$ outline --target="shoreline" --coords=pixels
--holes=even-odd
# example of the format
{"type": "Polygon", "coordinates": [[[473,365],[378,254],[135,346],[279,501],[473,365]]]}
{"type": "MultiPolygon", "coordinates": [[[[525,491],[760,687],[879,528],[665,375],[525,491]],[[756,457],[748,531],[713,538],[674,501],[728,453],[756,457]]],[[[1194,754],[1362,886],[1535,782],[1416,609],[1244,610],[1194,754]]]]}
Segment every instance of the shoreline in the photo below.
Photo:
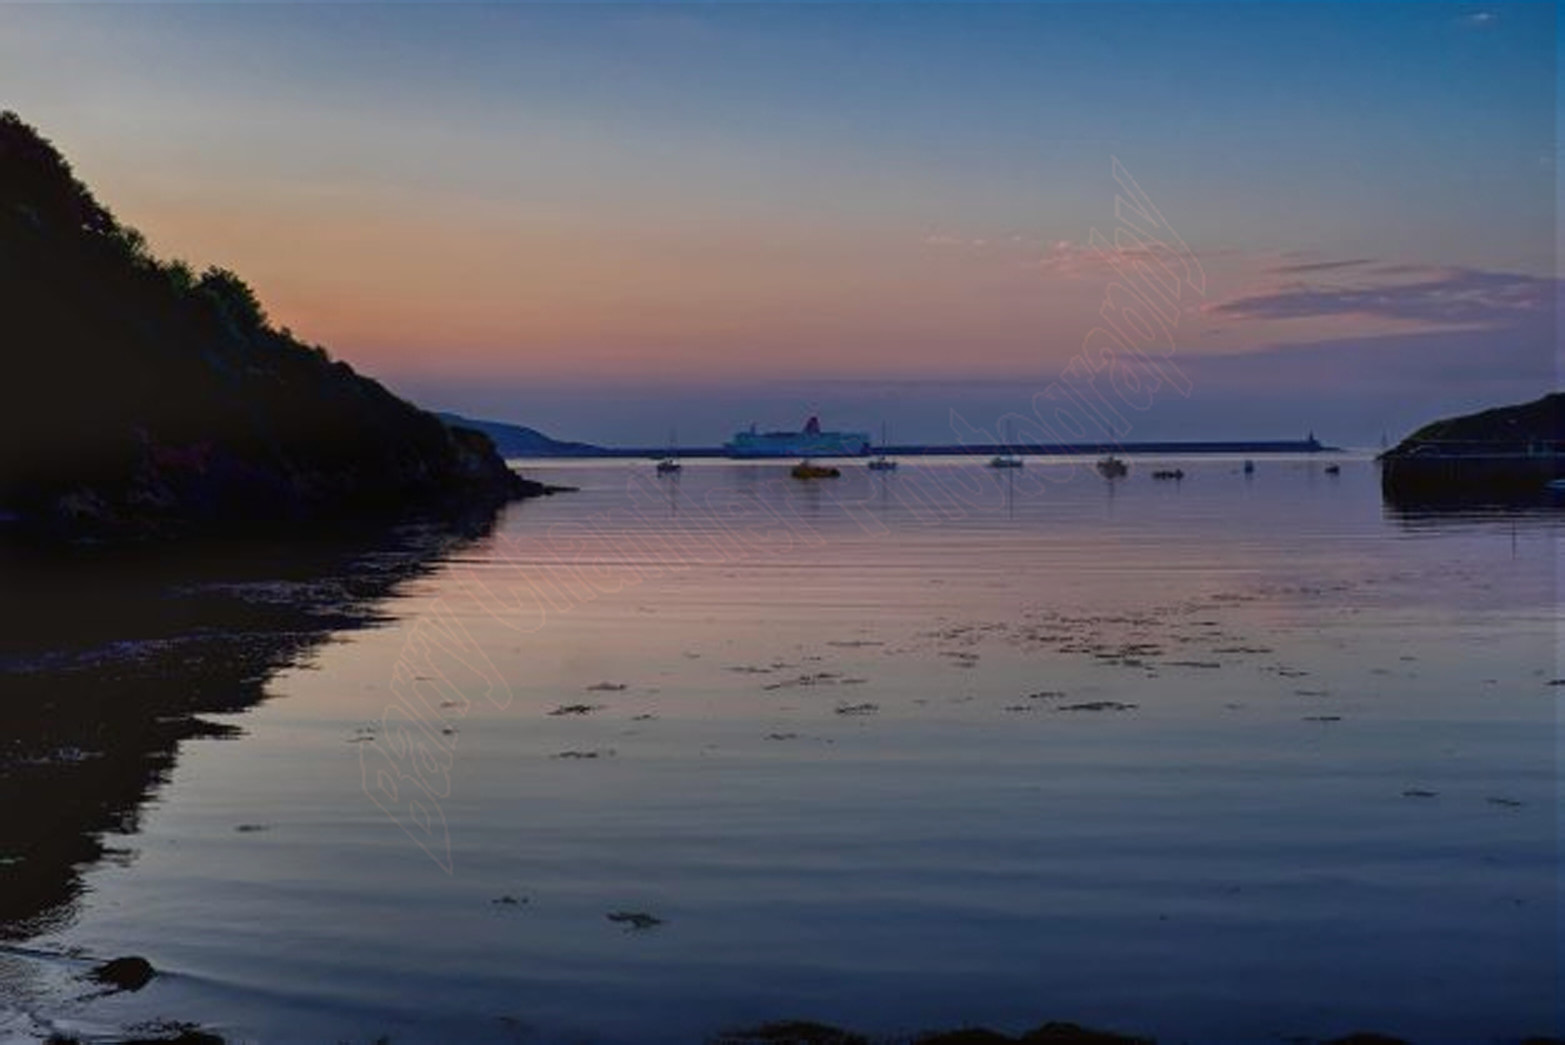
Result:
{"type": "MultiPolygon", "coordinates": [[[[779,1020],[742,1028],[721,1030],[690,1041],[688,1045],[1160,1045],[1174,1042],[1189,1043],[1192,1039],[1166,1039],[1062,1021],[1049,1020],[1013,1034],[978,1025],[885,1034],[864,1033],[833,1024],[804,1020],[779,1020]]],[[[164,1018],[154,1023],[125,1028],[130,1036],[116,1039],[123,1045],[227,1045],[230,1039],[199,1024],[164,1018]]],[[[1272,1039],[1300,1045],[1425,1045],[1421,1041],[1370,1030],[1358,1030],[1335,1036],[1287,1035],[1272,1039]]],[[[1497,1037],[1489,1039],[1495,1045],[1565,1045],[1565,1039],[1542,1034],[1517,1038],[1497,1037]]],[[[34,1039],[44,1045],[86,1045],[100,1039],[52,1031],[34,1039]]],[[[371,1039],[377,1045],[396,1045],[396,1036],[383,1034],[371,1039]]],[[[534,1029],[528,1040],[544,1043],[554,1040],[534,1029]]]]}

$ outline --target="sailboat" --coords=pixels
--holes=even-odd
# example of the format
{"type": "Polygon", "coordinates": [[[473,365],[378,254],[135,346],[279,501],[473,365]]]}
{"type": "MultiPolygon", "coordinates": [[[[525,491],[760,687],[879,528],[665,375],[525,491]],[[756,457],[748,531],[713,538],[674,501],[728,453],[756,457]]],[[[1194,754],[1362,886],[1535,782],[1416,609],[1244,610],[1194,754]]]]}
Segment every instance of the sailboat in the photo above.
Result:
{"type": "Polygon", "coordinates": [[[882,428],[882,437],[880,446],[881,452],[878,456],[869,461],[867,467],[874,471],[888,471],[895,470],[898,466],[898,462],[886,456],[884,452],[887,444],[886,426],[883,421],[882,428]]]}
{"type": "MultiPolygon", "coordinates": [[[[1024,459],[1014,453],[1003,453],[990,458],[989,467],[1000,469],[1020,468],[1024,466],[1024,459]]],[[[1013,442],[1013,434],[1010,426],[1007,425],[1006,445],[1010,446],[1013,442]]]]}
{"type": "Polygon", "coordinates": [[[675,430],[671,429],[670,431],[668,452],[663,459],[659,460],[656,466],[656,471],[658,475],[677,474],[682,467],[676,456],[677,439],[675,430]]]}

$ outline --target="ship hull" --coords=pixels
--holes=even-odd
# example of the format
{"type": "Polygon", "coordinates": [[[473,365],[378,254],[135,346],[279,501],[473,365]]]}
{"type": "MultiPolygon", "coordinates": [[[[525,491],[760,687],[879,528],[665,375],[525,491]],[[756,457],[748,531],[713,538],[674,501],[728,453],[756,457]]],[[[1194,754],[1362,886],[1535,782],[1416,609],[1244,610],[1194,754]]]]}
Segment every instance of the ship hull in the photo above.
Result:
{"type": "Polygon", "coordinates": [[[741,459],[819,457],[851,457],[866,455],[870,448],[868,433],[844,432],[822,432],[814,435],[802,433],[739,433],[723,447],[728,457],[741,459]]]}

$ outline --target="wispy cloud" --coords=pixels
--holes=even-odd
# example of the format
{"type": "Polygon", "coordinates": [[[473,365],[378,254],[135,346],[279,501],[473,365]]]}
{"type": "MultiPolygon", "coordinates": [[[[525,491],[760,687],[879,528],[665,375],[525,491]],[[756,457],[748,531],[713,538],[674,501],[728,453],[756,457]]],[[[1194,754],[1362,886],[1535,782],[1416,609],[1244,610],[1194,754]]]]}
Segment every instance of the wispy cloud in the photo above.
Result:
{"type": "Polygon", "coordinates": [[[1060,240],[1048,246],[1041,256],[1033,260],[1032,265],[1041,271],[1078,279],[1105,272],[1109,267],[1099,252],[1087,244],[1078,244],[1068,240],[1060,240]]]}
{"type": "Polygon", "coordinates": [[[1037,237],[1012,233],[983,237],[931,232],[923,238],[923,244],[928,248],[959,253],[979,259],[1075,278],[1110,271],[1110,266],[1095,248],[1068,240],[1045,241],[1037,237]]]}
{"type": "Polygon", "coordinates": [[[1212,306],[1209,311],[1234,318],[1276,320],[1339,316],[1356,316],[1407,321],[1444,327],[1477,327],[1500,326],[1554,307],[1562,286],[1559,280],[1519,273],[1461,268],[1438,268],[1400,265],[1375,267],[1368,272],[1376,278],[1399,274],[1421,277],[1402,282],[1379,278],[1338,285],[1302,282],[1236,298],[1212,306]]]}
{"type": "Polygon", "coordinates": [[[925,236],[923,240],[925,246],[940,248],[964,248],[975,242],[982,244],[983,240],[975,241],[962,237],[945,234],[932,233],[925,236]]]}
{"type": "Polygon", "coordinates": [[[1333,260],[1288,264],[1270,268],[1268,272],[1276,274],[1300,274],[1354,268],[1373,264],[1373,259],[1363,258],[1333,260]]]}
{"type": "Polygon", "coordinates": [[[1475,11],[1463,16],[1461,20],[1462,24],[1477,28],[1492,26],[1497,20],[1497,16],[1493,11],[1475,11]]]}

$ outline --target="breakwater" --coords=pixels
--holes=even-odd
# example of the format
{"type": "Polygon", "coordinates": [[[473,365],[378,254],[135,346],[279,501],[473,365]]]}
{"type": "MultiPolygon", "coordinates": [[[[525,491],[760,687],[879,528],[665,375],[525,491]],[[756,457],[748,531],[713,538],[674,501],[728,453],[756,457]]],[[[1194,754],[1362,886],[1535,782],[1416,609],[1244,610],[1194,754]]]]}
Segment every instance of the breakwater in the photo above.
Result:
{"type": "MultiPolygon", "coordinates": [[[[884,454],[905,457],[947,455],[990,456],[1003,453],[1031,456],[1154,455],[1178,456],[1191,455],[1261,455],[1341,452],[1340,448],[1323,445],[1317,439],[1299,440],[1205,441],[1095,442],[1050,444],[1028,443],[915,444],[870,446],[864,455],[884,454]]],[[[669,455],[667,447],[623,447],[606,449],[588,456],[612,456],[659,458],[669,455]]],[[[722,458],[731,456],[723,447],[680,448],[677,456],[685,458],[722,458]]]]}

